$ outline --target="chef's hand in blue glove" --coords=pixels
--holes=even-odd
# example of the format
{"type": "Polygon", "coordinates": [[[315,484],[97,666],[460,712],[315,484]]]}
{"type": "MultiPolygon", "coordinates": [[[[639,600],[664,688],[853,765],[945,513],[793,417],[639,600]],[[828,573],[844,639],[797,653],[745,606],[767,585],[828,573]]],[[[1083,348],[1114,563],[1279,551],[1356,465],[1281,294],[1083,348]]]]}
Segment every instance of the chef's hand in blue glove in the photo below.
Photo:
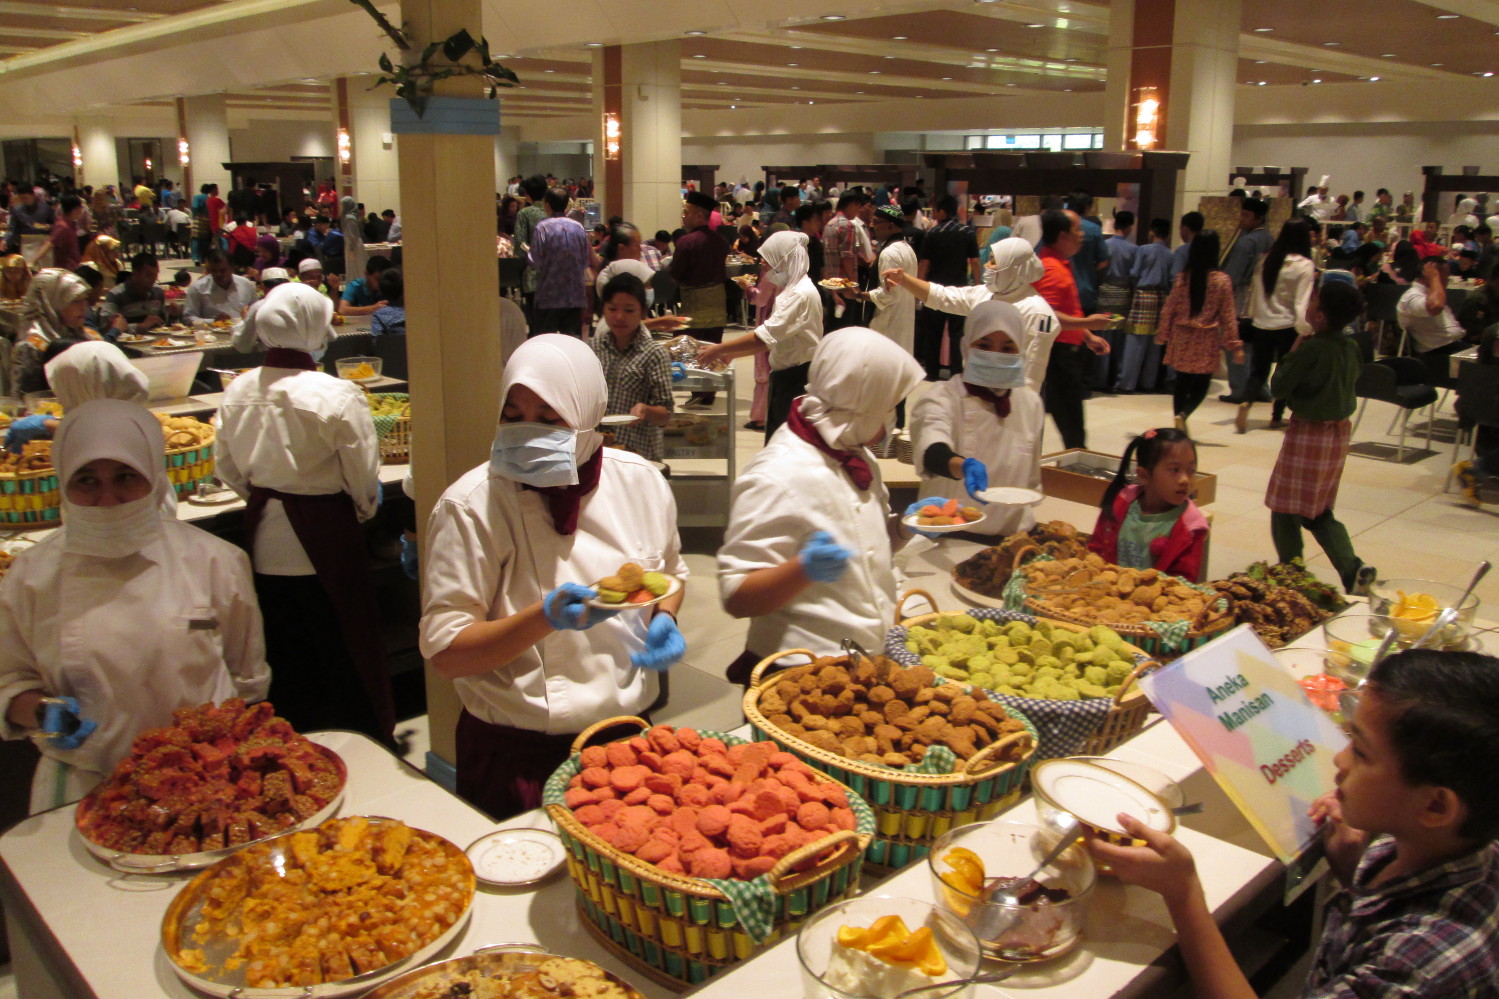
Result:
{"type": "Polygon", "coordinates": [[[598,594],[596,589],[575,583],[565,583],[546,594],[543,600],[543,612],[549,624],[557,630],[585,630],[620,612],[612,610],[603,610],[586,605],[583,601],[597,598],[598,594]]]}
{"type": "Polygon", "coordinates": [[[7,432],[5,442],[6,450],[19,455],[23,450],[25,444],[36,439],[50,439],[53,434],[53,428],[48,426],[49,417],[42,415],[32,415],[17,419],[12,422],[7,432]]]}
{"type": "MultiPolygon", "coordinates": [[[[944,497],[934,497],[919,500],[907,507],[904,517],[914,517],[923,508],[929,506],[941,507],[949,501],[944,497]]],[[[940,537],[937,533],[924,531],[919,528],[908,525],[901,525],[919,535],[929,538],[940,537]]]]}
{"type": "Polygon", "coordinates": [[[681,362],[672,362],[671,367],[671,380],[674,382],[685,380],[687,376],[687,369],[685,364],[681,362]]]}
{"type": "Polygon", "coordinates": [[[663,672],[682,658],[686,650],[686,641],[671,614],[659,613],[652,618],[648,629],[645,650],[631,655],[631,663],[639,668],[663,672]]]}
{"type": "Polygon", "coordinates": [[[837,544],[827,531],[815,531],[799,552],[798,558],[805,575],[814,582],[835,582],[845,573],[851,552],[837,544]]]}
{"type": "Polygon", "coordinates": [[[41,727],[42,731],[49,734],[49,741],[57,748],[69,750],[79,748],[97,727],[96,722],[82,717],[79,703],[73,697],[49,697],[42,701],[43,710],[41,727]]]}
{"type": "Polygon", "coordinates": [[[987,469],[984,463],[974,458],[965,458],[962,465],[962,470],[965,487],[972,498],[979,502],[987,502],[979,499],[976,494],[989,489],[989,481],[987,469]]]}
{"type": "Polygon", "coordinates": [[[400,564],[404,573],[413,580],[419,579],[419,557],[416,537],[403,533],[401,540],[400,564]]]}

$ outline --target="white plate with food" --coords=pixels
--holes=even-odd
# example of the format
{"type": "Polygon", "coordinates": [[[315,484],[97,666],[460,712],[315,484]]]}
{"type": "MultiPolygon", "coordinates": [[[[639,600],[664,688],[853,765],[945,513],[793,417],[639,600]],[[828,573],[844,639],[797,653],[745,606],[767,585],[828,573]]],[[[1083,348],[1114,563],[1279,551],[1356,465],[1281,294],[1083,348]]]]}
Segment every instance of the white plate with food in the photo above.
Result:
{"type": "Polygon", "coordinates": [[[1038,504],[1045,499],[1045,495],[1040,491],[1023,487],[1009,486],[1000,486],[987,489],[974,494],[975,498],[988,503],[1010,506],[1030,506],[1038,504]]]}
{"type": "Polygon", "coordinates": [[[117,339],[117,343],[130,344],[148,344],[159,338],[154,335],[123,333],[117,339]]]}
{"type": "Polygon", "coordinates": [[[818,285],[826,289],[833,290],[857,290],[858,286],[857,283],[849,279],[841,278],[829,278],[818,281],[818,285]]]}
{"type": "Polygon", "coordinates": [[[599,594],[598,598],[586,600],[585,604],[590,607],[606,610],[635,609],[653,606],[675,595],[682,590],[683,584],[679,578],[657,572],[642,572],[639,586],[633,578],[606,577],[593,585],[599,594]],[[612,581],[622,584],[619,588],[611,588],[605,585],[612,581]],[[658,594],[654,590],[661,585],[660,580],[664,580],[665,589],[658,594]],[[621,595],[621,599],[606,599],[614,595],[621,595]],[[641,597],[642,592],[649,596],[641,597]]]}
{"type": "Polygon", "coordinates": [[[475,875],[480,883],[490,887],[507,888],[528,887],[541,883],[562,868],[566,861],[566,850],[559,836],[548,830],[536,828],[501,829],[487,834],[466,847],[465,853],[474,867],[475,875]]]}
{"type": "Polygon", "coordinates": [[[940,524],[920,523],[924,519],[917,514],[913,514],[902,518],[902,524],[913,530],[934,534],[943,534],[961,532],[969,529],[975,523],[966,521],[961,523],[947,524],[940,524]]]}
{"type": "Polygon", "coordinates": [[[600,419],[599,426],[610,427],[617,427],[633,425],[641,422],[640,418],[628,413],[622,414],[609,414],[600,419]]]}

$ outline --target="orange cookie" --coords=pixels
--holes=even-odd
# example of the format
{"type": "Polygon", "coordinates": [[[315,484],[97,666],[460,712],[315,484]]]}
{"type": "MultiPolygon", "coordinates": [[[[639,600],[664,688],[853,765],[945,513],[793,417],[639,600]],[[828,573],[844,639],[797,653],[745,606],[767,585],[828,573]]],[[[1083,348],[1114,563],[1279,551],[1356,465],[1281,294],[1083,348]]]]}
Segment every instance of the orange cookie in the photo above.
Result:
{"type": "Polygon", "coordinates": [[[638,752],[626,743],[615,742],[604,747],[609,765],[615,767],[634,766],[638,761],[638,752]]]}
{"type": "Polygon", "coordinates": [[[688,862],[691,875],[701,878],[718,879],[726,878],[732,873],[733,867],[728,853],[720,849],[712,848],[696,851],[688,862]]]}
{"type": "Polygon", "coordinates": [[[604,746],[590,746],[583,749],[580,754],[580,763],[583,768],[596,767],[605,767],[609,765],[607,752],[604,746]]]}

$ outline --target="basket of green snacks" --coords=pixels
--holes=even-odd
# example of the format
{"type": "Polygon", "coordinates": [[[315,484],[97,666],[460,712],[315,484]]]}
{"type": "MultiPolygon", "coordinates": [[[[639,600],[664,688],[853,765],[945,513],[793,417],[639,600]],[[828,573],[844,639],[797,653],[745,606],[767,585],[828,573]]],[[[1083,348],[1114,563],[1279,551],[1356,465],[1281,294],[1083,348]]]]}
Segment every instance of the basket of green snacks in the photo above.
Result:
{"type": "Polygon", "coordinates": [[[984,608],[903,617],[903,609],[912,596],[921,596],[935,609],[934,598],[919,589],[904,594],[897,606],[895,627],[887,634],[885,653],[906,666],[925,665],[942,677],[984,688],[997,700],[1031,718],[1041,738],[1035,759],[1104,754],[1141,730],[1152,706],[1134,681],[1160,664],[1107,626],[1084,627],[1012,611],[984,608]]]}

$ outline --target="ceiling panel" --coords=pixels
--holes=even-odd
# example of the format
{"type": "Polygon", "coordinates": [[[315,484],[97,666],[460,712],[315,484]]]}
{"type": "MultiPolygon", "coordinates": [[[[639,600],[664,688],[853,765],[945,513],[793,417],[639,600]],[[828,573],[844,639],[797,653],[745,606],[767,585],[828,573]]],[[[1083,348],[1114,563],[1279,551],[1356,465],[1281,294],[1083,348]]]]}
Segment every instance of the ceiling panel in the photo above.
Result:
{"type": "Polygon", "coordinates": [[[1238,62],[1237,79],[1241,85],[1313,85],[1313,81],[1324,83],[1352,82],[1359,78],[1355,75],[1329,71],[1320,67],[1310,68],[1241,58],[1238,62]]]}
{"type": "Polygon", "coordinates": [[[1332,17],[1325,6],[1300,0],[1258,0],[1244,5],[1241,22],[1242,31],[1272,39],[1400,64],[1432,68],[1459,75],[1496,71],[1499,64],[1499,24],[1466,16],[1456,16],[1440,7],[1413,0],[1361,0],[1348,16],[1332,17]]]}
{"type": "Polygon", "coordinates": [[[856,38],[895,51],[909,43],[983,55],[1000,54],[1035,59],[1061,60],[1071,58],[1086,62],[1102,63],[1107,41],[1106,35],[1083,30],[1054,28],[1044,21],[1027,22],[1045,25],[1034,29],[1021,22],[955,10],[937,10],[918,14],[905,14],[800,26],[796,32],[835,38],[856,38]]]}

